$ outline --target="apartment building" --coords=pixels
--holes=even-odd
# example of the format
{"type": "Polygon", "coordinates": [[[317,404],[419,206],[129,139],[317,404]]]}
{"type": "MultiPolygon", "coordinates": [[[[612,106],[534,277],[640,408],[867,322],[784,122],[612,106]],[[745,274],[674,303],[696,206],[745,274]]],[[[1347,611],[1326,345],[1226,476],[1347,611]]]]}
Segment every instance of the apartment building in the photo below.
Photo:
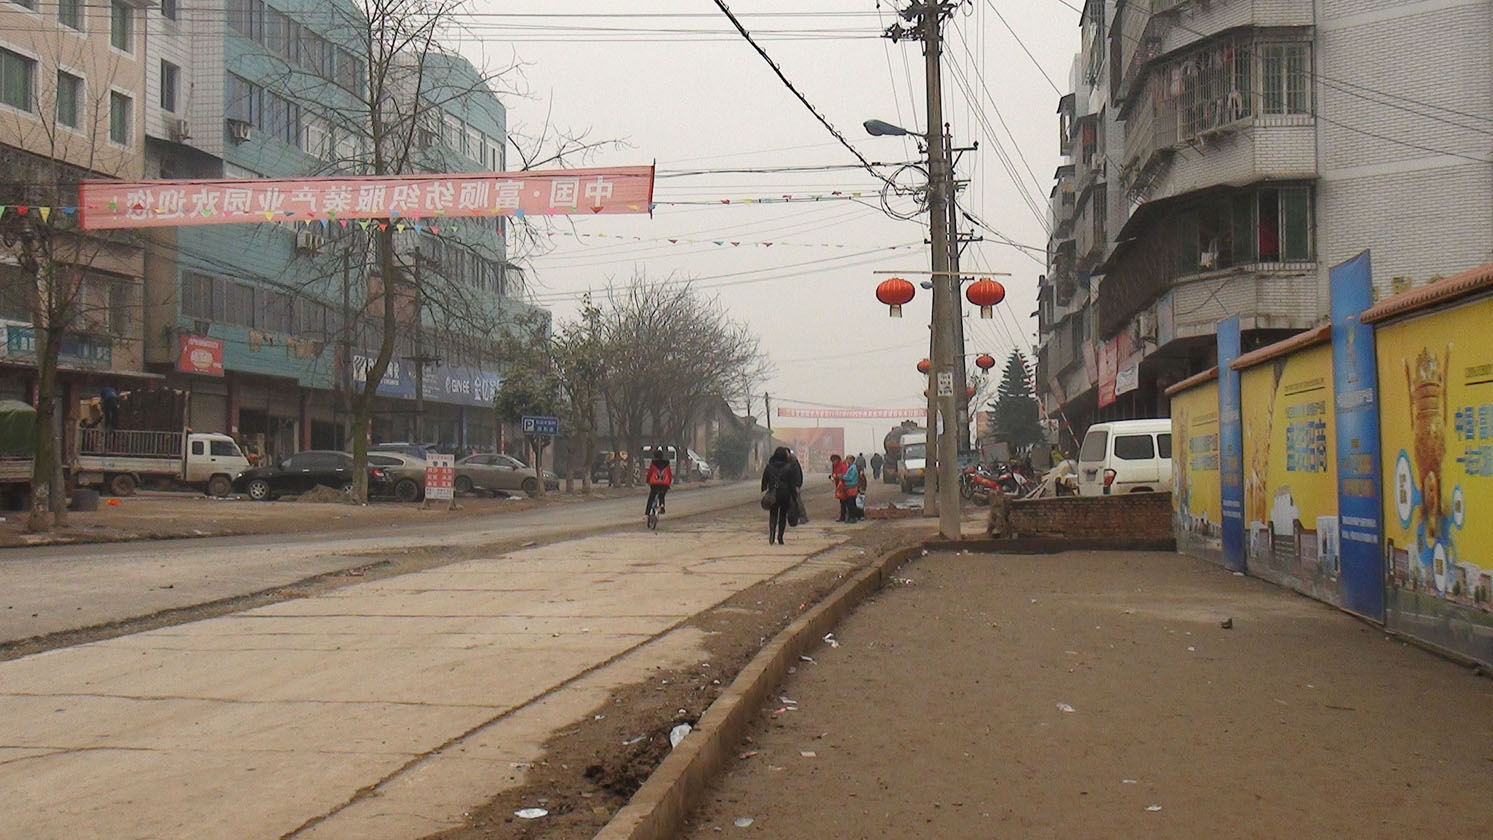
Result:
{"type": "Polygon", "coordinates": [[[0,241],[0,398],[32,400],[36,389],[35,333],[32,326],[39,294],[51,287],[76,296],[64,310],[69,332],[61,347],[59,381],[65,405],[106,385],[122,387],[146,378],[142,356],[141,279],[144,272],[144,251],[140,238],[129,234],[85,235],[77,231],[79,181],[89,178],[139,178],[143,168],[147,33],[145,3],[132,0],[5,0],[0,3],[0,241]]]}
{"type": "MultiPolygon", "coordinates": [[[[374,266],[368,226],[314,223],[180,227],[151,239],[147,328],[150,367],[191,393],[192,422],[196,428],[234,432],[275,458],[304,448],[344,448],[352,393],[379,348],[382,283],[374,266]]],[[[181,0],[151,10],[146,171],[156,178],[287,178],[366,173],[372,149],[364,23],[353,4],[305,0],[181,0]]],[[[419,293],[397,291],[399,330],[394,360],[379,386],[374,425],[375,439],[423,439],[456,445],[491,446],[497,435],[490,404],[498,379],[492,344],[495,326],[533,309],[519,301],[519,275],[507,262],[503,226],[475,220],[440,231],[413,225],[398,234],[403,289],[418,281],[461,290],[462,321],[422,302],[419,293]]],[[[505,109],[472,66],[460,57],[439,54],[422,58],[421,90],[393,90],[400,114],[421,113],[409,171],[478,171],[502,168],[506,129],[505,109]]]]}
{"type": "Polygon", "coordinates": [[[1060,100],[1060,131],[1071,164],[1059,169],[1053,192],[1054,233],[1039,308],[1041,323],[1040,384],[1048,411],[1065,416],[1077,435],[1093,420],[1165,415],[1165,387],[1214,364],[1214,323],[1240,314],[1248,350],[1325,321],[1330,266],[1372,247],[1376,293],[1387,294],[1493,258],[1493,201],[1488,200],[1493,63],[1485,47],[1493,33],[1493,4],[1483,0],[1208,0],[1092,0],[1084,6],[1072,93],[1060,100]]]}

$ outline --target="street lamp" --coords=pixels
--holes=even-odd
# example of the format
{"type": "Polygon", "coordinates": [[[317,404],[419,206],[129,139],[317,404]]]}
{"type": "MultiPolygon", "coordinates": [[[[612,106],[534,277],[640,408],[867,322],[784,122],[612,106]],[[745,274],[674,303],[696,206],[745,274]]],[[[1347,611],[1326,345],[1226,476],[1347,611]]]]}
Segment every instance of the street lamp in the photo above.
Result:
{"type": "Polygon", "coordinates": [[[905,136],[917,133],[878,119],[869,119],[863,122],[863,126],[870,136],[905,136]]]}

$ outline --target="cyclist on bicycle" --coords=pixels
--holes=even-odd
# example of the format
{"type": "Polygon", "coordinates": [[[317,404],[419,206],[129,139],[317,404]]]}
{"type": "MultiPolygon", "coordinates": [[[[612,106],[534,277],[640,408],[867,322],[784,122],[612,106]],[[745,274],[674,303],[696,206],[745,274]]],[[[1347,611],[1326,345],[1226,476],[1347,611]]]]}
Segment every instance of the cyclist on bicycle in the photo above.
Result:
{"type": "Polygon", "coordinates": [[[671,465],[663,447],[659,446],[654,448],[654,456],[648,467],[646,478],[650,491],[645,513],[653,509],[653,505],[657,502],[659,514],[663,514],[665,510],[665,497],[672,484],[673,476],[671,465]]]}

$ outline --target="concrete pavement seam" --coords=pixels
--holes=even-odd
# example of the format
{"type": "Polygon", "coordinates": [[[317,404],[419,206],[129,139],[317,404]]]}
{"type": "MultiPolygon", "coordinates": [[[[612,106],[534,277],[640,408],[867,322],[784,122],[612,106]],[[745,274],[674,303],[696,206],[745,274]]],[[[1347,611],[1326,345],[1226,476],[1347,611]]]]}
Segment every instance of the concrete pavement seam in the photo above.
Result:
{"type": "Polygon", "coordinates": [[[630,801],[596,834],[594,840],[666,840],[675,836],[690,813],[697,807],[711,779],[723,768],[734,744],[745,733],[756,710],[774,686],[781,682],[798,656],[840,622],[869,595],[880,589],[889,575],[907,561],[925,552],[920,544],[891,551],[874,564],[843,582],[835,591],[785,628],[760,650],[704,714],[695,730],[667,755],[630,801]]]}

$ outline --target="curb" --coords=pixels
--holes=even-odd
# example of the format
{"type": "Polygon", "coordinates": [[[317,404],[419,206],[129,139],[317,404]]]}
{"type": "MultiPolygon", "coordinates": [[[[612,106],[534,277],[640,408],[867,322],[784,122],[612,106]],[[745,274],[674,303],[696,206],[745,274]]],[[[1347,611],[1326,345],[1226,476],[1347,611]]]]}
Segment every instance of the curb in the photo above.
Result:
{"type": "Polygon", "coordinates": [[[868,596],[881,588],[889,575],[907,561],[926,552],[921,545],[895,550],[842,583],[825,599],[792,622],[760,650],[702,716],[694,731],[667,755],[629,802],[595,835],[594,840],[663,840],[676,836],[688,816],[697,808],[709,783],[720,772],[771,690],[785,678],[789,667],[797,663],[800,654],[818,642],[868,596]]]}

